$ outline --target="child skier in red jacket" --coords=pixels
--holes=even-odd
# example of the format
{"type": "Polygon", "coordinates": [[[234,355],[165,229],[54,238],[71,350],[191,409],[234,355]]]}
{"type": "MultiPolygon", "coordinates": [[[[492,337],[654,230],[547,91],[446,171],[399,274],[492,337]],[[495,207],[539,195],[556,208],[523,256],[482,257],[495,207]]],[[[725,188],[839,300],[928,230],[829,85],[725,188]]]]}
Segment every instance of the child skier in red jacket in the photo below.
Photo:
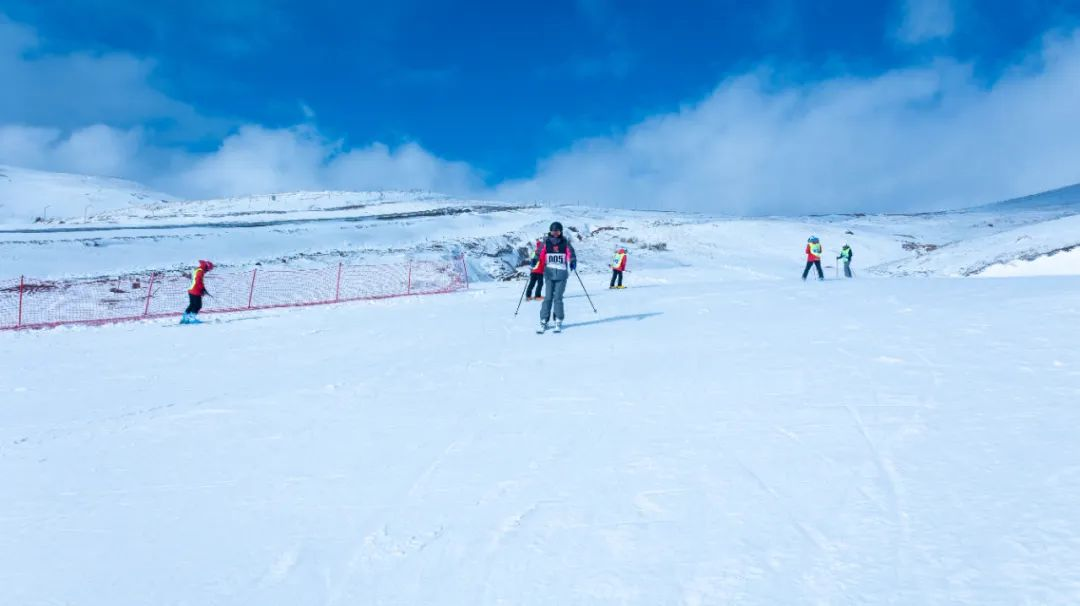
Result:
{"type": "Polygon", "coordinates": [[[613,271],[609,288],[614,289],[620,289],[624,288],[623,283],[623,274],[626,269],[627,261],[627,253],[625,248],[620,247],[613,258],[611,265],[613,271]]]}
{"type": "Polygon", "coordinates": [[[188,291],[189,299],[189,305],[185,311],[181,320],[181,324],[194,324],[201,323],[197,316],[202,307],[202,296],[210,294],[206,288],[205,283],[205,274],[214,268],[213,262],[204,260],[200,260],[199,265],[194,272],[191,286],[188,291]]]}

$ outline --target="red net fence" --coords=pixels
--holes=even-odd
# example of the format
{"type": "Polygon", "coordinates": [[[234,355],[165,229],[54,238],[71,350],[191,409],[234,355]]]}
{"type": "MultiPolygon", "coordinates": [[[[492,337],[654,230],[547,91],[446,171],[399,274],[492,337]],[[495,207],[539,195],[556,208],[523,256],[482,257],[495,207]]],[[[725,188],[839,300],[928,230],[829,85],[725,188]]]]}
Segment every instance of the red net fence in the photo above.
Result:
{"type": "MultiPolygon", "coordinates": [[[[468,289],[468,275],[464,256],[447,261],[413,261],[381,265],[340,265],[313,269],[254,269],[243,272],[209,272],[204,281],[211,296],[203,298],[203,313],[225,313],[264,309],[323,305],[354,301],[448,293],[468,289]]],[[[61,281],[40,280],[27,277],[0,281],[0,330],[43,328],[81,324],[91,325],[180,316],[188,304],[187,292],[191,285],[191,275],[161,272],[120,277],[61,281]]]]}

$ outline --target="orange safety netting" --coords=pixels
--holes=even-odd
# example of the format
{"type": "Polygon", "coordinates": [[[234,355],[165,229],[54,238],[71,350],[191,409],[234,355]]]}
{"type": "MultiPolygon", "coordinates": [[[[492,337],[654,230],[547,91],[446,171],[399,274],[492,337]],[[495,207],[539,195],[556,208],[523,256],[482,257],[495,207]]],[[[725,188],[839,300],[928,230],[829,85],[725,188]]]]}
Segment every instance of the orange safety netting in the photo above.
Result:
{"type": "MultiPolygon", "coordinates": [[[[469,288],[464,257],[448,261],[411,261],[399,264],[353,266],[344,264],[317,269],[254,269],[250,271],[227,273],[211,272],[206,275],[206,286],[211,296],[203,298],[203,313],[222,313],[261,309],[318,305],[395,297],[447,293],[469,288]]],[[[190,274],[153,273],[113,278],[54,281],[27,278],[0,281],[0,330],[52,327],[73,324],[98,324],[139,320],[181,315],[188,303],[187,291],[191,284],[190,274]]]]}

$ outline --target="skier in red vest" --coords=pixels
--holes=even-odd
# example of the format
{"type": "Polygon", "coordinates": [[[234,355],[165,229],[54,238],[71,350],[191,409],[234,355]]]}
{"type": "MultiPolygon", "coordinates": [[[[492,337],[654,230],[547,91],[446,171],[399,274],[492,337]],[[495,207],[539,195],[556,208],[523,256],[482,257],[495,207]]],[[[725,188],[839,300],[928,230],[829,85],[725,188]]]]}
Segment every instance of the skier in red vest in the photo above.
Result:
{"type": "Polygon", "coordinates": [[[193,274],[193,278],[191,286],[188,291],[189,299],[189,305],[183,315],[181,320],[181,324],[194,324],[201,323],[197,316],[202,307],[202,296],[210,294],[206,288],[205,283],[205,274],[214,268],[214,264],[210,261],[200,260],[198,265],[193,274]]]}
{"type": "Polygon", "coordinates": [[[824,280],[824,275],[821,264],[822,250],[822,246],[817,236],[811,236],[805,248],[805,253],[807,256],[807,262],[801,278],[805,281],[812,267],[816,269],[819,280],[824,280]]]}
{"type": "Polygon", "coordinates": [[[625,288],[623,285],[623,274],[626,269],[627,261],[627,252],[624,247],[620,247],[617,251],[613,258],[611,265],[613,272],[610,283],[609,289],[620,289],[625,288]]]}

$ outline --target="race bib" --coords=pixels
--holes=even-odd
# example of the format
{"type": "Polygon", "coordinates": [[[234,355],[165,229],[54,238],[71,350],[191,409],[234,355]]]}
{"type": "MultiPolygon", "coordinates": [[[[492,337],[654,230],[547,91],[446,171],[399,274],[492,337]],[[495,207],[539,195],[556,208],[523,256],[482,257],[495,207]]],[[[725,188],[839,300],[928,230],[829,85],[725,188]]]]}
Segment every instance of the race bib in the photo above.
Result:
{"type": "Polygon", "coordinates": [[[566,267],[566,253],[548,253],[546,256],[546,265],[553,266],[551,265],[566,267]]]}

